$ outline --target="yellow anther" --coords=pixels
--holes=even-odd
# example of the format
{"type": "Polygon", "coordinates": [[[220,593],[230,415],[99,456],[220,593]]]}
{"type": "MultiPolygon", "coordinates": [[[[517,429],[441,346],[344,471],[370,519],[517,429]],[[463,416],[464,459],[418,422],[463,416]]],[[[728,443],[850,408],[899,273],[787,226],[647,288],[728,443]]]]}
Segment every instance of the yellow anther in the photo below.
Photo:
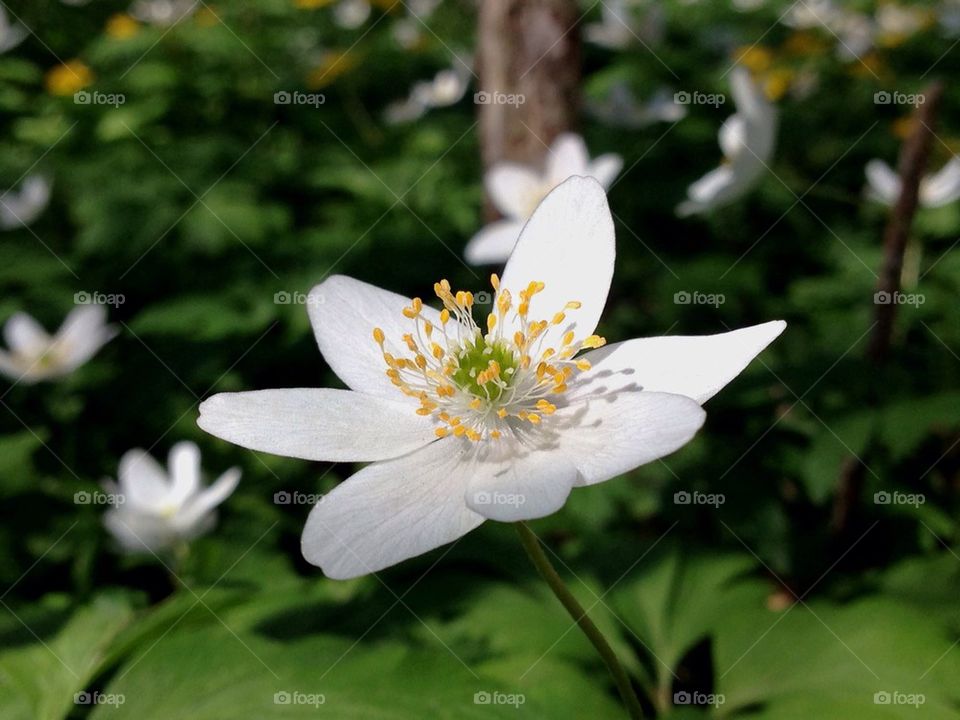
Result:
{"type": "Polygon", "coordinates": [[[490,432],[490,437],[494,439],[498,439],[502,436],[499,430],[494,430],[490,432]]]}
{"type": "Polygon", "coordinates": [[[588,360],[584,359],[580,359],[576,361],[576,366],[579,370],[584,371],[590,370],[592,366],[588,360]]]}
{"type": "Polygon", "coordinates": [[[425,320],[424,329],[425,333],[428,339],[431,337],[434,328],[431,322],[425,320]]]}
{"type": "Polygon", "coordinates": [[[461,437],[467,432],[467,428],[462,425],[458,425],[454,428],[453,433],[455,437],[461,437]]]}
{"type": "Polygon", "coordinates": [[[518,310],[518,314],[523,318],[525,318],[529,311],[529,303],[524,299],[520,304],[518,310]]]}
{"type": "Polygon", "coordinates": [[[591,335],[582,342],[582,347],[587,348],[597,348],[601,347],[606,344],[606,340],[602,337],[597,335],[591,335]]]}
{"type": "Polygon", "coordinates": [[[421,299],[418,297],[414,297],[412,301],[412,308],[417,315],[421,312],[423,305],[421,299]]]}
{"type": "Polygon", "coordinates": [[[478,443],[481,439],[480,433],[475,430],[469,429],[465,433],[470,440],[478,443]]]}
{"type": "Polygon", "coordinates": [[[562,345],[565,346],[570,345],[574,340],[574,331],[571,330],[564,334],[562,341],[562,345]]]}
{"type": "Polygon", "coordinates": [[[449,423],[450,425],[455,427],[460,425],[462,421],[460,417],[459,416],[455,416],[450,418],[449,423]]]}
{"type": "Polygon", "coordinates": [[[497,412],[498,417],[502,419],[506,417],[508,413],[506,409],[504,408],[500,408],[497,412]]]}
{"type": "Polygon", "coordinates": [[[450,318],[450,312],[445,307],[440,314],[440,321],[442,325],[446,325],[450,318]]]}
{"type": "Polygon", "coordinates": [[[416,410],[416,414],[420,415],[421,416],[426,416],[430,415],[432,411],[429,408],[425,407],[421,407],[416,410]]]}
{"type": "Polygon", "coordinates": [[[418,352],[418,347],[412,335],[410,334],[403,334],[402,338],[407,346],[412,352],[418,352]]]}
{"type": "Polygon", "coordinates": [[[413,319],[417,317],[417,312],[413,308],[403,307],[402,313],[405,317],[409,319],[413,319]]]}
{"type": "Polygon", "coordinates": [[[426,368],[427,364],[426,358],[422,355],[418,354],[415,359],[416,364],[418,368],[422,370],[426,368]]]}
{"type": "Polygon", "coordinates": [[[497,317],[493,313],[489,313],[487,319],[487,324],[488,332],[492,332],[495,326],[497,321],[497,317]]]}
{"type": "Polygon", "coordinates": [[[474,398],[469,404],[470,407],[475,410],[479,410],[481,408],[482,402],[480,398],[474,398]]]}
{"type": "Polygon", "coordinates": [[[563,312],[559,312],[554,315],[552,322],[553,325],[559,325],[565,320],[566,316],[563,312]]]}
{"type": "Polygon", "coordinates": [[[537,403],[537,408],[544,414],[549,415],[553,414],[556,410],[556,406],[545,399],[540,399],[537,403]]]}
{"type": "Polygon", "coordinates": [[[553,388],[551,392],[558,394],[565,392],[567,389],[567,385],[563,383],[557,385],[553,388]]]}
{"type": "Polygon", "coordinates": [[[541,420],[539,415],[533,413],[529,413],[526,418],[530,423],[535,424],[540,424],[541,420]]]}
{"type": "Polygon", "coordinates": [[[373,331],[373,338],[378,344],[382,346],[385,341],[385,335],[383,331],[379,327],[375,327],[373,331]]]}
{"type": "Polygon", "coordinates": [[[439,438],[446,437],[449,433],[448,428],[440,427],[435,430],[435,435],[439,438]]]}
{"type": "Polygon", "coordinates": [[[431,348],[433,356],[437,359],[442,359],[444,355],[444,351],[442,347],[436,343],[433,343],[431,348]]]}
{"type": "Polygon", "coordinates": [[[500,286],[500,281],[498,276],[496,273],[492,273],[490,277],[490,281],[491,285],[495,291],[498,291],[500,286]]]}
{"type": "Polygon", "coordinates": [[[570,301],[565,305],[565,309],[570,310],[574,310],[582,308],[582,303],[579,301],[570,301]]]}
{"type": "Polygon", "coordinates": [[[514,336],[514,340],[515,344],[518,348],[522,348],[525,343],[525,338],[522,332],[517,331],[514,336]]]}

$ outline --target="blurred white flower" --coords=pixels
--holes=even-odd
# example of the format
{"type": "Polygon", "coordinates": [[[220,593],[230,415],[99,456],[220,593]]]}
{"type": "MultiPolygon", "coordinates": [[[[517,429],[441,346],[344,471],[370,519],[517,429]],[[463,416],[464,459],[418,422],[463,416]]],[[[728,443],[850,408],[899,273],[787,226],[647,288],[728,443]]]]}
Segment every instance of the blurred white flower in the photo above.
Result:
{"type": "Polygon", "coordinates": [[[102,346],[116,335],[116,329],[106,324],[106,309],[101,305],[84,305],[71,310],[55,335],[51,336],[34,318],[23,312],[14,313],[5,323],[3,333],[7,348],[0,351],[0,372],[17,381],[28,384],[65,376],[90,359],[102,346]]]}
{"type": "Polygon", "coordinates": [[[8,17],[5,6],[0,5],[0,53],[5,53],[19,45],[25,39],[29,33],[28,29],[20,22],[11,23],[8,17]]]}
{"type": "Polygon", "coordinates": [[[675,451],[691,439],[705,419],[701,405],[741,372],[786,326],[776,321],[712,336],[635,339],[609,346],[594,333],[608,296],[615,260],[614,225],[603,187],[593,178],[574,177],[548,195],[526,225],[500,279],[492,275],[493,296],[453,291],[445,280],[434,285],[443,311],[345,276],[330,277],[312,291],[308,309],[321,353],[350,390],[300,388],[219,394],[200,405],[199,427],[221,438],[255,450],[311,460],[371,463],[335,488],[311,512],[302,537],[302,554],[332,578],[350,578],[379,570],[457,539],[488,519],[511,522],[547,516],[561,508],[573,488],[598,484],[675,451]],[[482,303],[487,314],[481,328],[473,321],[472,311],[482,303]]]}
{"type": "Polygon", "coordinates": [[[792,5],[782,18],[784,24],[797,29],[825,29],[837,42],[836,52],[839,58],[846,61],[858,60],[877,47],[887,47],[899,45],[921,30],[934,24],[935,14],[928,8],[890,2],[878,3],[873,15],[850,9],[832,0],[803,0],[792,5]]]}
{"type": "Polygon", "coordinates": [[[333,14],[335,22],[342,28],[352,30],[360,27],[369,19],[372,9],[370,3],[366,0],[340,0],[333,9],[333,14]]]}
{"type": "Polygon", "coordinates": [[[194,14],[199,8],[201,4],[200,0],[138,0],[129,8],[130,15],[144,23],[161,27],[169,27],[194,14]]]}
{"type": "MultiPolygon", "coordinates": [[[[935,208],[950,204],[960,198],[960,158],[952,157],[939,171],[927,175],[921,179],[918,191],[918,201],[921,207],[935,208]]],[[[865,173],[867,180],[867,194],[870,199],[890,207],[895,205],[900,195],[902,185],[899,175],[885,162],[879,159],[875,159],[868,162],[865,168],[865,173]]]]}
{"type": "Polygon", "coordinates": [[[587,41],[610,49],[619,50],[636,43],[647,46],[659,43],[663,37],[665,26],[665,19],[662,4],[645,0],[605,0],[601,3],[601,22],[587,24],[584,29],[584,36],[587,41]]]}
{"type": "Polygon", "coordinates": [[[528,166],[510,162],[495,163],[485,174],[484,183],[491,202],[504,218],[486,226],[471,239],[465,249],[465,257],[471,264],[496,264],[504,262],[510,255],[525,223],[544,198],[556,187],[571,176],[593,177],[605,188],[609,187],[622,168],[622,158],[616,154],[606,154],[591,160],[583,138],[577,134],[565,133],[556,138],[547,155],[543,172],[528,166]]]}
{"type": "Polygon", "coordinates": [[[676,122],[687,116],[687,107],[674,101],[674,94],[666,89],[659,89],[645,103],[638,102],[626,82],[619,82],[611,86],[606,96],[596,101],[588,101],[587,112],[592,116],[611,126],[635,129],[640,129],[658,122],[676,122]]]}
{"type": "Polygon", "coordinates": [[[35,221],[47,206],[49,202],[51,190],[51,184],[48,179],[40,175],[30,175],[23,182],[18,191],[12,189],[0,194],[0,230],[11,230],[28,225],[35,221]]]}
{"type": "Polygon", "coordinates": [[[471,72],[468,64],[464,61],[458,61],[452,68],[439,71],[431,80],[416,82],[405,100],[391,104],[386,108],[385,119],[391,124],[410,122],[419,118],[432,109],[454,105],[464,97],[470,80],[471,72]]]}
{"type": "Polygon", "coordinates": [[[688,188],[688,198],[676,208],[677,215],[682,216],[706,212],[734,201],[748,193],[762,176],[773,154],[777,130],[777,115],[775,107],[770,103],[760,85],[752,80],[747,69],[738,66],[731,71],[731,91],[737,111],[724,122],[719,132],[719,144],[724,156],[722,164],[699,179],[688,188]]]}
{"type": "Polygon", "coordinates": [[[116,495],[122,500],[108,510],[103,517],[104,524],[123,550],[130,553],[147,552],[158,553],[190,540],[212,529],[216,521],[215,508],[234,492],[241,475],[239,468],[230,468],[208,487],[201,486],[200,450],[193,442],[180,442],[171,448],[166,471],[145,451],[138,449],[128,451],[121,459],[118,471],[119,484],[105,481],[107,491],[116,495]]]}

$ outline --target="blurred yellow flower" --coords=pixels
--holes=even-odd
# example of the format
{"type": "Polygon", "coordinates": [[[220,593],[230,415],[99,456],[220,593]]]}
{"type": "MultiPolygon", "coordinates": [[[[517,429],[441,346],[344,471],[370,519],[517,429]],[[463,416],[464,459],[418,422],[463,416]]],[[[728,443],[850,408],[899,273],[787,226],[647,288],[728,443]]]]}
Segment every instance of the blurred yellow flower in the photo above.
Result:
{"type": "Polygon", "coordinates": [[[336,0],[294,0],[294,4],[297,8],[304,9],[314,9],[327,6],[333,3],[336,0]]]}
{"type": "Polygon", "coordinates": [[[131,38],[138,34],[141,25],[130,15],[123,13],[118,13],[111,16],[108,20],[105,29],[106,34],[112,38],[121,40],[131,38]]]}
{"type": "Polygon", "coordinates": [[[205,27],[211,27],[221,22],[219,17],[213,8],[208,6],[204,6],[194,15],[194,20],[198,26],[205,27]]]}
{"type": "Polygon", "coordinates": [[[310,72],[306,79],[307,86],[311,89],[318,89],[330,85],[339,77],[358,64],[357,54],[346,51],[328,51],[323,54],[317,67],[310,72]]]}
{"type": "Polygon", "coordinates": [[[45,79],[45,87],[50,94],[62,96],[71,95],[89,85],[93,82],[94,77],[92,72],[88,66],[79,60],[74,59],[53,68],[47,72],[45,79]]]}
{"type": "Polygon", "coordinates": [[[790,88],[794,75],[792,70],[785,68],[779,68],[771,71],[764,76],[763,84],[765,93],[769,99],[775,101],[781,99],[790,88]]]}
{"type": "Polygon", "coordinates": [[[798,31],[791,34],[783,44],[784,51],[790,54],[804,57],[822,54],[827,47],[822,38],[810,32],[804,31],[798,31]]]}
{"type": "Polygon", "coordinates": [[[773,60],[773,54],[770,49],[759,45],[752,45],[754,46],[741,47],[734,53],[737,63],[742,65],[748,69],[753,73],[761,73],[768,70],[773,60]]]}

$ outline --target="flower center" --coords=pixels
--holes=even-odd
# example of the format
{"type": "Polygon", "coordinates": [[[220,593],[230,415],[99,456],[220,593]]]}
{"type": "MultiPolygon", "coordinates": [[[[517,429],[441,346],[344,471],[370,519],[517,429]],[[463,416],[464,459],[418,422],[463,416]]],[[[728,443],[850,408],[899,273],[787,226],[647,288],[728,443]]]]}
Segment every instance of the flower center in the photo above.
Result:
{"type": "Polygon", "coordinates": [[[495,294],[491,311],[487,314],[485,334],[473,319],[474,295],[468,291],[453,292],[445,279],[433,286],[444,307],[439,316],[439,327],[424,317],[421,298],[414,298],[402,313],[412,324],[412,331],[401,336],[402,343],[386,348],[387,340],[381,328],[373,329],[373,338],[380,347],[387,366],[386,374],[402,393],[420,400],[417,414],[434,417],[440,425],[436,430],[437,437],[452,435],[478,441],[486,438],[497,439],[506,434],[517,435],[539,424],[558,409],[553,401],[566,392],[569,379],[577,372],[590,369],[589,361],[574,356],[582,349],[604,346],[605,339],[594,334],[578,342],[571,328],[563,334],[557,347],[545,346],[545,330],[565,324],[568,311],[580,309],[581,302],[569,301],[548,319],[530,319],[530,303],[545,287],[543,283],[534,281],[521,291],[516,306],[509,291],[501,288],[496,273],[490,277],[495,294]]]}

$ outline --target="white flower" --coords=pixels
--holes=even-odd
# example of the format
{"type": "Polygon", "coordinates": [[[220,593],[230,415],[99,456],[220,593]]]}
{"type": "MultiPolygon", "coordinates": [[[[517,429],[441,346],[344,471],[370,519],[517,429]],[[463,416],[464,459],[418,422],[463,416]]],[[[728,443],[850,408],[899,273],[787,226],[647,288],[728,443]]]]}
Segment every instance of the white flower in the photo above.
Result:
{"type": "Polygon", "coordinates": [[[465,257],[471,264],[496,264],[504,262],[510,255],[525,223],[547,194],[570,176],[594,177],[605,189],[609,187],[622,167],[622,158],[616,154],[606,154],[591,160],[582,137],[570,132],[557,137],[547,155],[544,171],[511,162],[501,162],[493,165],[485,174],[484,181],[490,201],[504,217],[486,226],[470,240],[465,249],[465,257]]]}
{"type": "Polygon", "coordinates": [[[26,38],[29,33],[28,29],[20,22],[11,23],[8,17],[5,6],[0,6],[0,53],[5,53],[16,47],[26,38]]]}
{"type": "Polygon", "coordinates": [[[30,175],[24,181],[18,191],[9,190],[0,195],[0,230],[11,230],[28,225],[35,221],[47,206],[49,202],[51,189],[50,181],[39,175],[30,175]]]}
{"type": "Polygon", "coordinates": [[[430,80],[415,83],[408,97],[402,101],[394,103],[388,106],[385,113],[387,122],[394,124],[410,122],[421,117],[429,110],[454,105],[463,98],[469,83],[470,74],[469,65],[464,61],[458,61],[453,68],[442,70],[430,80]]]}
{"type": "MultiPolygon", "coordinates": [[[[952,157],[940,170],[921,179],[918,190],[918,201],[921,206],[927,208],[936,208],[955,202],[960,196],[960,158],[952,157]]],[[[897,173],[885,162],[877,158],[868,162],[865,168],[865,172],[868,184],[867,193],[870,199],[891,207],[896,204],[901,192],[901,180],[897,173]]]]}
{"type": "Polygon", "coordinates": [[[235,491],[241,475],[239,468],[230,468],[206,489],[201,484],[200,450],[193,442],[180,442],[171,448],[166,472],[146,451],[138,449],[128,451],[121,459],[118,471],[119,483],[105,482],[108,491],[118,496],[119,501],[104,514],[104,525],[117,541],[122,549],[128,552],[159,552],[196,537],[212,529],[216,521],[215,508],[235,491]]]}
{"type": "Polygon", "coordinates": [[[770,103],[760,85],[754,82],[745,68],[737,67],[731,71],[731,91],[737,112],[725,121],[719,132],[719,144],[724,155],[722,164],[693,183],[688,189],[688,199],[677,207],[676,212],[680,216],[706,212],[734,201],[748,193],[763,175],[774,150],[777,128],[776,108],[770,103]]]}
{"type": "Polygon", "coordinates": [[[612,126],[636,129],[640,129],[657,122],[677,122],[687,116],[687,107],[676,102],[672,92],[662,88],[656,91],[647,102],[639,103],[626,82],[617,82],[610,88],[605,97],[588,103],[587,110],[592,116],[612,126]]]}
{"type": "Polygon", "coordinates": [[[370,3],[366,0],[340,0],[334,8],[333,13],[335,22],[342,28],[352,30],[360,27],[369,19],[372,9],[370,3]]]}
{"type": "Polygon", "coordinates": [[[144,23],[161,27],[170,27],[195,13],[201,5],[201,0],[138,0],[130,7],[130,14],[136,19],[144,23]]]}
{"type": "Polygon", "coordinates": [[[107,342],[115,336],[116,330],[106,324],[106,311],[102,305],[85,305],[76,308],[70,312],[57,332],[52,336],[29,315],[20,311],[9,318],[2,331],[8,349],[0,351],[0,372],[20,382],[31,384],[36,382],[65,376],[87,361],[107,342]]]}
{"type": "Polygon", "coordinates": [[[647,46],[659,43],[663,38],[665,23],[664,13],[660,4],[647,2],[643,0],[604,0],[601,4],[601,22],[586,24],[583,37],[588,41],[613,50],[623,49],[635,43],[647,46]],[[642,19],[637,16],[637,10],[642,10],[642,19]]]}
{"type": "Polygon", "coordinates": [[[477,295],[451,291],[445,280],[433,287],[444,304],[443,311],[345,276],[333,276],[313,289],[308,307],[320,351],[349,389],[280,389],[215,395],[200,406],[199,426],[212,434],[251,449],[310,460],[372,462],[329,493],[311,512],[302,539],[303,556],[336,579],[374,572],[457,539],[487,520],[516,521],[546,516],[561,508],[572,488],[597,484],[675,451],[692,438],[706,417],[700,406],[740,372],[786,325],[778,321],[712,336],[635,339],[608,346],[594,332],[609,292],[615,257],[614,226],[602,186],[589,177],[568,179],[545,199],[526,225],[501,279],[490,277],[496,293],[481,331],[470,317],[477,295]]]}

